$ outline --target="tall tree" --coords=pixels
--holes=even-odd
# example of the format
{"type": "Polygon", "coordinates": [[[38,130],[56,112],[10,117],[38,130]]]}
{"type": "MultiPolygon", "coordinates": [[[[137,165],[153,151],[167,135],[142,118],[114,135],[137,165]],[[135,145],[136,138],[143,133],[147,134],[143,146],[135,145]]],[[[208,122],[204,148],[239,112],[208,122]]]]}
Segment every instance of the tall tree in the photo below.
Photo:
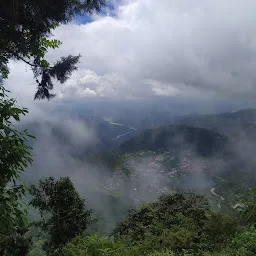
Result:
{"type": "Polygon", "coordinates": [[[0,7],[0,74],[2,79],[6,79],[9,73],[8,66],[9,59],[22,60],[31,66],[38,86],[38,89],[35,95],[35,99],[51,99],[54,95],[49,92],[53,89],[52,78],[56,78],[59,82],[64,83],[75,68],[80,56],[71,56],[63,57],[51,66],[44,57],[49,47],[54,49],[60,46],[61,42],[58,40],[50,40],[51,31],[61,24],[65,24],[72,20],[77,15],[83,15],[87,13],[99,12],[105,4],[105,0],[16,0],[1,0],[0,7]]]}
{"type": "Polygon", "coordinates": [[[65,244],[75,237],[82,234],[90,222],[91,210],[86,210],[84,198],[83,200],[75,189],[74,185],[68,177],[63,177],[56,181],[53,177],[50,177],[39,181],[38,185],[31,185],[31,193],[33,197],[30,204],[40,210],[42,219],[35,224],[48,234],[49,238],[44,247],[48,254],[48,255],[56,251],[60,251],[65,244]]]}
{"type": "Polygon", "coordinates": [[[19,222],[23,215],[24,211],[19,202],[25,191],[25,186],[16,183],[20,173],[24,171],[28,164],[32,162],[31,147],[28,146],[27,142],[29,135],[26,131],[22,132],[17,131],[11,122],[14,120],[19,121],[21,115],[25,115],[28,111],[28,109],[17,107],[15,100],[8,98],[8,93],[2,85],[3,80],[8,78],[9,73],[8,64],[10,60],[19,60],[23,61],[31,66],[38,87],[35,95],[35,99],[51,99],[54,95],[49,92],[53,89],[52,78],[56,78],[59,82],[64,83],[68,78],[72,71],[76,69],[76,65],[80,56],[71,56],[63,57],[51,66],[44,57],[49,47],[54,49],[60,46],[61,42],[58,40],[50,40],[51,35],[51,31],[60,25],[69,22],[76,15],[82,15],[86,13],[99,12],[101,7],[105,5],[105,0],[47,0],[43,1],[39,0],[0,0],[0,32],[1,36],[0,41],[0,255],[4,255],[6,251],[3,246],[10,237],[17,235],[19,228],[19,222]]]}
{"type": "Polygon", "coordinates": [[[16,104],[16,100],[8,98],[8,93],[0,84],[0,255],[4,253],[7,239],[9,241],[11,236],[16,234],[22,220],[24,212],[19,200],[25,192],[25,187],[21,184],[17,184],[17,180],[28,164],[32,163],[31,147],[27,145],[27,141],[31,136],[26,131],[22,132],[17,131],[11,121],[15,120],[19,121],[21,115],[25,115],[28,111],[24,108],[19,108],[16,104]]]}

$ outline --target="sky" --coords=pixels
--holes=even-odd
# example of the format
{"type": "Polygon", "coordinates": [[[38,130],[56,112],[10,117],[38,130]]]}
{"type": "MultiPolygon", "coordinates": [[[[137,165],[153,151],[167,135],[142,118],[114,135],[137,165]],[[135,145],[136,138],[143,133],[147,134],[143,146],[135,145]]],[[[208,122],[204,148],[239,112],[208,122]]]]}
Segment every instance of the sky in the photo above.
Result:
{"type": "MultiPolygon", "coordinates": [[[[86,101],[91,99],[132,100],[153,100],[161,98],[169,99],[178,102],[210,102],[217,105],[219,100],[236,103],[249,103],[254,107],[254,100],[256,96],[256,0],[250,0],[178,0],[116,0],[108,2],[108,6],[101,14],[83,17],[76,17],[72,23],[61,26],[53,32],[55,38],[64,42],[59,49],[49,51],[47,59],[54,62],[61,56],[81,54],[79,68],[64,85],[56,84],[54,90],[57,96],[47,108],[54,107],[54,104],[70,101],[86,101]]],[[[11,75],[6,85],[21,104],[30,107],[47,107],[45,102],[34,102],[33,97],[36,87],[31,71],[26,64],[18,62],[10,62],[11,75]]]]}

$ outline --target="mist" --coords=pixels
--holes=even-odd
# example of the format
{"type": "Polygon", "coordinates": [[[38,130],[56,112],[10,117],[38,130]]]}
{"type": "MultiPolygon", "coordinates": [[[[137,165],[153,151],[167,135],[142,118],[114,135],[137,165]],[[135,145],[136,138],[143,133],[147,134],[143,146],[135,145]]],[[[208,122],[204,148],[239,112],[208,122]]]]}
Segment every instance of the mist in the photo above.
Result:
{"type": "Polygon", "coordinates": [[[161,193],[167,191],[165,177],[157,170],[147,168],[151,160],[149,157],[145,157],[138,163],[131,158],[127,164],[132,171],[132,175],[126,175],[122,170],[114,171],[101,164],[93,164],[87,161],[86,155],[99,143],[99,139],[93,128],[88,126],[83,120],[76,117],[64,116],[55,116],[53,117],[44,117],[44,121],[29,122],[22,125],[28,128],[30,133],[36,136],[36,140],[31,142],[33,149],[33,162],[32,166],[28,167],[22,177],[28,184],[35,183],[40,179],[46,178],[52,176],[56,178],[66,176],[70,177],[79,193],[85,198],[87,206],[95,210],[95,214],[103,218],[105,223],[111,223],[110,227],[102,227],[109,232],[116,222],[126,215],[128,209],[156,199],[161,193]]]}
{"type": "MultiPolygon", "coordinates": [[[[163,155],[163,152],[144,151],[140,151],[134,154],[125,154],[125,169],[112,170],[105,165],[100,163],[93,163],[89,161],[87,156],[96,154],[96,152],[91,153],[91,148],[95,148],[100,140],[93,126],[88,125],[84,120],[76,116],[56,116],[44,117],[43,121],[38,120],[34,123],[29,122],[23,125],[28,127],[30,132],[38,138],[32,142],[34,159],[32,166],[27,169],[22,177],[29,183],[35,183],[40,179],[52,176],[57,178],[63,176],[69,176],[74,183],[76,188],[81,195],[85,198],[87,207],[94,209],[97,216],[104,220],[105,226],[99,227],[106,232],[110,232],[116,223],[125,217],[129,209],[140,206],[142,204],[154,201],[161,195],[165,193],[171,193],[178,189],[192,190],[200,192],[209,191],[215,184],[205,172],[206,168],[210,174],[222,170],[224,166],[224,162],[219,159],[204,159],[195,152],[194,149],[176,152],[172,150],[163,155]],[[170,172],[169,166],[173,166],[170,172]],[[179,160],[179,164],[175,163],[179,160]]],[[[182,144],[185,149],[190,147],[180,135],[174,138],[175,143],[182,144]]]]}

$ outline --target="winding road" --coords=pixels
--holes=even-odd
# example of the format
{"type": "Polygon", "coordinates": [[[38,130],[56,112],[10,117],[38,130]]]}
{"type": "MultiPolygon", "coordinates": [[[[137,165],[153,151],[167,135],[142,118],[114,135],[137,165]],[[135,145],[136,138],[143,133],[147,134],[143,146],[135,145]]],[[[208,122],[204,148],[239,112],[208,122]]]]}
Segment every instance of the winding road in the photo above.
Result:
{"type": "Polygon", "coordinates": [[[219,195],[215,192],[216,187],[214,187],[210,190],[213,195],[219,197],[223,202],[225,200],[224,197],[223,197],[219,195]]]}
{"type": "MultiPolygon", "coordinates": [[[[215,192],[216,187],[214,187],[210,190],[213,195],[219,198],[223,201],[224,201],[224,197],[223,197],[219,195],[215,192]]],[[[221,208],[220,202],[218,205],[219,208],[221,208]]]]}
{"type": "MultiPolygon", "coordinates": [[[[224,197],[223,197],[219,195],[215,192],[216,187],[215,187],[210,190],[213,195],[219,198],[223,201],[225,200],[224,197]]],[[[244,207],[244,204],[240,203],[236,203],[235,205],[231,205],[231,206],[233,209],[242,208],[244,207]]],[[[218,204],[218,207],[221,208],[221,206],[222,205],[218,204]]]]}
{"type": "Polygon", "coordinates": [[[106,120],[109,124],[113,125],[126,127],[129,128],[130,131],[127,132],[122,134],[118,135],[114,138],[111,140],[117,140],[124,136],[128,135],[129,134],[133,131],[134,131],[138,130],[134,127],[126,125],[119,123],[113,122],[106,120]]]}

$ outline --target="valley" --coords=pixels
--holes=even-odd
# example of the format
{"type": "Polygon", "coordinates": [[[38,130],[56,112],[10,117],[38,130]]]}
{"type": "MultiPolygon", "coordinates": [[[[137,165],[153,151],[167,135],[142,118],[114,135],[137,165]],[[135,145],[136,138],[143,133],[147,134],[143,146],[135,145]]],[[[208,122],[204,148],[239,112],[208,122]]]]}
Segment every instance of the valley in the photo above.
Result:
{"type": "MultiPolygon", "coordinates": [[[[54,147],[59,150],[53,152],[54,158],[60,161],[56,166],[61,165],[60,169],[45,168],[45,162],[39,163],[36,157],[33,166],[22,176],[29,182],[38,180],[44,175],[58,176],[68,175],[74,183],[78,191],[86,200],[88,207],[93,208],[100,220],[94,228],[105,234],[109,234],[117,224],[126,218],[130,209],[136,209],[148,203],[153,202],[163,195],[171,195],[182,192],[191,192],[206,196],[212,209],[218,212],[223,212],[234,215],[238,208],[244,206],[237,197],[243,194],[250,186],[254,186],[256,181],[253,169],[255,165],[246,158],[245,152],[241,152],[239,144],[234,147],[234,142],[238,137],[228,133],[222,134],[213,129],[207,129],[191,125],[171,124],[139,131],[135,127],[113,121],[109,121],[98,118],[89,122],[82,119],[73,123],[83,124],[82,129],[89,128],[97,132],[97,137],[101,139],[95,143],[85,145],[81,143],[72,144],[69,130],[63,127],[48,123],[48,129],[52,137],[50,144],[55,140],[54,147]]],[[[46,161],[49,157],[41,146],[35,148],[46,161]]],[[[242,130],[239,122],[237,129],[235,125],[231,126],[244,134],[248,130],[242,130]]],[[[38,124],[37,132],[44,128],[46,124],[38,124]]],[[[34,143],[41,145],[40,141],[34,143]]],[[[32,212],[32,216],[37,216],[32,212]]]]}
{"type": "MultiPolygon", "coordinates": [[[[247,185],[251,184],[254,180],[250,171],[255,165],[244,156],[245,151],[240,150],[238,144],[235,148],[233,142],[239,137],[227,133],[223,134],[203,128],[192,126],[176,124],[161,126],[141,131],[132,126],[112,121],[108,119],[92,118],[81,116],[81,119],[74,119],[74,125],[78,122],[82,129],[87,128],[96,132],[97,142],[73,144],[70,140],[70,131],[63,127],[51,122],[43,124],[38,123],[34,133],[40,137],[44,136],[39,130],[44,130],[46,126],[55,142],[55,147],[59,148],[66,160],[65,156],[72,157],[74,163],[77,167],[77,173],[84,179],[92,175],[90,171],[85,169],[91,168],[106,177],[96,182],[94,188],[84,189],[83,194],[91,193],[93,199],[96,192],[104,188],[105,193],[119,195],[119,201],[129,199],[128,205],[132,206],[155,199],[161,194],[181,189],[199,191],[205,194],[213,201],[221,201],[225,197],[231,206],[234,202],[234,194],[240,193],[246,189],[247,185]],[[242,175],[244,179],[240,187],[241,179],[234,178],[242,175]],[[233,185],[228,185],[231,181],[233,185]]],[[[221,122],[219,130],[223,131],[220,127],[230,127],[230,120],[235,120],[232,129],[240,130],[240,134],[248,131],[241,128],[245,119],[239,117],[239,113],[227,114],[230,118],[224,119],[220,116],[221,122]],[[229,124],[225,126],[225,119],[229,124]]],[[[196,119],[207,120],[208,129],[212,119],[217,126],[218,115],[192,117],[196,125],[196,119]]],[[[36,176],[33,167],[24,174],[30,179],[36,176]]],[[[42,165],[35,159],[34,166],[40,170],[42,165]]],[[[42,157],[43,150],[41,146],[35,148],[42,157]]],[[[68,173],[64,170],[69,169],[69,163],[59,173],[68,173]]],[[[97,208],[89,196],[88,203],[97,208]]],[[[252,110],[249,110],[248,121],[252,118],[252,110]]],[[[30,124],[27,128],[34,128],[35,124],[30,124]]],[[[192,118],[184,117],[183,120],[189,120],[192,118]]],[[[49,172],[41,170],[40,174],[49,172]]],[[[181,121],[186,124],[192,121],[181,121]]],[[[42,145],[39,140],[36,145],[42,145]]],[[[199,127],[203,126],[200,120],[199,127]]],[[[239,112],[244,114],[247,111],[239,112]]],[[[62,159],[62,156],[55,157],[62,159]]],[[[252,144],[252,139],[248,138],[252,144]]]]}

